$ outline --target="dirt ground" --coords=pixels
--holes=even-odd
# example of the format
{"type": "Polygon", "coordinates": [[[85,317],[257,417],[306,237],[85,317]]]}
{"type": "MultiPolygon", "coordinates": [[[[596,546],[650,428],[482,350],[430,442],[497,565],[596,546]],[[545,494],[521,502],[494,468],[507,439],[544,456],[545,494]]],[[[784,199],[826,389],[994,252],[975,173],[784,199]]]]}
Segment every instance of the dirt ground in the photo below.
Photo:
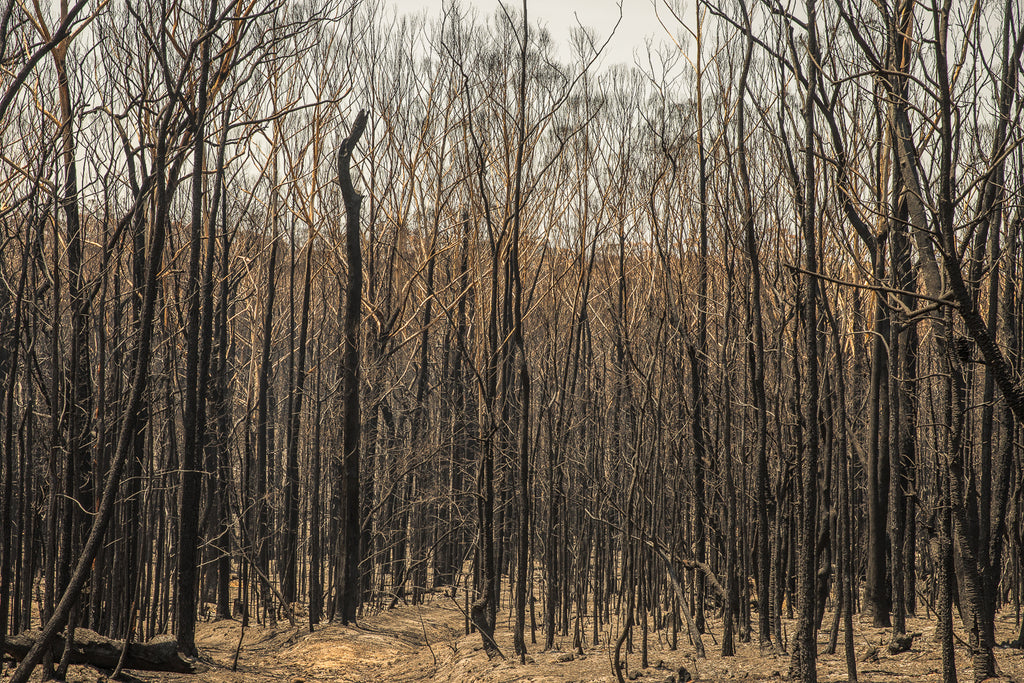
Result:
{"type": "MultiPolygon", "coordinates": [[[[482,650],[479,634],[464,635],[464,614],[450,599],[434,594],[424,606],[405,606],[361,619],[358,628],[324,624],[310,634],[307,627],[291,628],[286,620],[275,630],[257,626],[247,628],[239,655],[237,671],[230,670],[242,627],[234,620],[198,624],[197,641],[201,654],[197,675],[161,674],[134,672],[135,680],[156,683],[301,683],[316,681],[432,681],[437,683],[534,681],[547,683],[615,681],[611,660],[612,631],[605,629],[598,647],[588,647],[583,656],[571,655],[571,636],[556,639],[556,650],[544,653],[538,645],[527,644],[530,654],[526,665],[511,660],[512,645],[507,613],[499,614],[498,644],[510,659],[489,661],[482,650]]],[[[634,653],[628,655],[626,674],[633,680],[663,683],[683,665],[699,681],[778,681],[788,673],[789,656],[761,652],[756,643],[739,643],[736,657],[722,658],[714,636],[720,636],[720,622],[711,620],[712,633],[704,636],[707,659],[695,659],[691,643],[680,633],[679,650],[669,650],[666,634],[650,634],[649,668],[641,670],[639,628],[636,633],[634,653]]],[[[940,680],[941,657],[934,639],[934,620],[911,619],[907,629],[921,633],[910,652],[892,656],[881,646],[877,661],[858,661],[859,680],[872,683],[908,681],[914,683],[940,680]]],[[[1005,680],[1024,683],[1024,650],[999,647],[995,655],[1005,680]]],[[[888,642],[888,632],[865,621],[855,621],[858,660],[872,647],[888,642]]],[[[819,654],[819,681],[847,680],[841,638],[836,655],[819,654]]],[[[75,666],[67,679],[73,683],[100,683],[107,680],[103,671],[75,666]]],[[[997,641],[1004,642],[1016,637],[1012,613],[999,617],[997,641]]],[[[961,681],[973,680],[965,644],[957,643],[958,673],[961,681]]],[[[827,615],[820,637],[820,653],[827,644],[831,615],[827,615]]],[[[793,633],[794,623],[785,622],[786,633],[793,633]]],[[[4,668],[0,681],[9,678],[10,670],[4,668]]]]}

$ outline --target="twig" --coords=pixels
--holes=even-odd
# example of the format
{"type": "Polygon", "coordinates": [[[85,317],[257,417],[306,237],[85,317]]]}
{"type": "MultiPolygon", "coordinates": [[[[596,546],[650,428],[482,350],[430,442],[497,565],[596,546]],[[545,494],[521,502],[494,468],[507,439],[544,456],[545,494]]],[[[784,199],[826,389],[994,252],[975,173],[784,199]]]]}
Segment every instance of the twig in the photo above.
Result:
{"type": "Polygon", "coordinates": [[[854,288],[863,289],[885,294],[907,296],[929,302],[934,305],[912,311],[898,301],[899,305],[909,317],[915,317],[934,310],[942,306],[951,306],[955,303],[948,299],[934,297],[916,292],[877,285],[856,283],[828,276],[821,273],[807,270],[793,264],[784,264],[782,265],[792,273],[805,274],[830,283],[854,288]]]}
{"type": "Polygon", "coordinates": [[[430,641],[425,626],[422,614],[422,610],[420,606],[418,606],[417,611],[421,625],[425,643],[431,653],[435,670],[436,670],[438,665],[437,658],[430,643],[430,641]]]}
{"type": "Polygon", "coordinates": [[[129,629],[125,639],[124,645],[117,663],[110,677],[112,680],[119,680],[126,657],[127,651],[133,638],[135,627],[135,617],[137,605],[137,595],[134,595],[129,614],[129,629]]]}
{"type": "Polygon", "coordinates": [[[237,671],[237,667],[239,656],[240,651],[244,637],[247,624],[247,619],[243,618],[241,625],[241,632],[234,656],[232,666],[232,670],[233,672],[237,671]]]}

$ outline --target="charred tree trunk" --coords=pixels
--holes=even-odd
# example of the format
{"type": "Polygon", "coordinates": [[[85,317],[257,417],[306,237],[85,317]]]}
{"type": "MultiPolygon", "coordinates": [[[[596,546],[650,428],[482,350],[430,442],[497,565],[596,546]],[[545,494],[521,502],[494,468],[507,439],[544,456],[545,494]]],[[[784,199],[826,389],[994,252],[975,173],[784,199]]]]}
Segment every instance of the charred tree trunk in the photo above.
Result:
{"type": "MultiPolygon", "coordinates": [[[[207,94],[210,60],[210,41],[203,42],[194,125],[194,150],[192,159],[190,257],[186,298],[188,310],[184,409],[183,414],[183,443],[180,465],[181,485],[178,504],[178,557],[176,591],[177,646],[186,655],[194,658],[198,653],[195,643],[195,626],[198,598],[199,520],[202,456],[206,433],[205,404],[212,330],[212,289],[204,285],[212,280],[212,273],[207,269],[204,279],[200,270],[203,244],[205,145],[207,94]]],[[[217,1],[211,0],[209,23],[216,21],[217,1]]],[[[206,247],[211,257],[216,242],[207,239],[206,247]]],[[[210,215],[208,224],[212,227],[214,217],[210,215]]],[[[212,270],[212,260],[207,258],[208,267],[212,270]]]]}
{"type": "Polygon", "coordinates": [[[817,79],[818,52],[816,26],[817,16],[816,0],[807,0],[807,91],[804,95],[803,114],[806,138],[804,149],[804,184],[802,201],[798,200],[807,274],[804,279],[805,299],[803,303],[803,318],[807,364],[805,403],[803,407],[806,440],[800,465],[802,486],[797,578],[799,612],[793,657],[794,669],[803,683],[815,683],[817,676],[816,664],[817,646],[815,622],[816,546],[819,438],[818,402],[819,398],[818,337],[818,251],[816,230],[817,218],[815,162],[814,113],[817,79]]]}
{"type": "Polygon", "coordinates": [[[767,509],[768,482],[767,433],[767,404],[765,386],[765,339],[763,321],[761,288],[762,282],[759,248],[754,223],[753,208],[746,148],[745,105],[747,82],[754,44],[750,20],[745,1],[741,0],[740,5],[747,37],[739,89],[740,102],[737,113],[737,138],[739,171],[743,204],[744,245],[750,264],[750,309],[753,336],[750,342],[748,352],[755,416],[755,481],[754,485],[757,527],[756,563],[757,567],[756,577],[758,618],[758,637],[762,650],[771,646],[770,603],[769,591],[771,560],[769,545],[770,530],[767,509]]]}
{"type": "Polygon", "coordinates": [[[360,383],[359,344],[362,298],[362,265],[360,219],[361,195],[354,189],[351,177],[350,164],[353,152],[367,125],[367,112],[360,111],[354,122],[349,136],[342,141],[337,158],[338,179],[346,212],[346,254],[348,262],[348,280],[344,310],[341,371],[342,379],[342,460],[335,469],[336,506],[332,513],[338,517],[342,544],[335,566],[335,617],[343,624],[354,623],[361,600],[360,595],[360,429],[361,425],[359,393],[360,383]]]}
{"type": "Polygon", "coordinates": [[[306,376],[306,350],[308,334],[312,276],[313,242],[309,239],[305,252],[305,257],[302,299],[299,328],[298,355],[296,374],[291,396],[288,402],[289,409],[287,435],[285,511],[286,515],[284,570],[282,585],[282,593],[286,601],[293,604],[297,598],[298,541],[299,533],[299,473],[298,450],[300,422],[306,376]]]}

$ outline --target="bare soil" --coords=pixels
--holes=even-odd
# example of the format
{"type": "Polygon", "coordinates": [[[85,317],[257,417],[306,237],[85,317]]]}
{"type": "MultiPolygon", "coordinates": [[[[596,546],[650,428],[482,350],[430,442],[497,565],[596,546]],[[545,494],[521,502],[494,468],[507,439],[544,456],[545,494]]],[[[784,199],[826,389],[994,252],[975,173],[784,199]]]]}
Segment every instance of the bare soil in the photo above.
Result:
{"type": "MultiPolygon", "coordinates": [[[[306,627],[291,628],[286,620],[276,629],[253,625],[245,630],[236,671],[231,670],[242,627],[238,621],[226,620],[199,624],[196,637],[201,654],[197,675],[134,672],[135,680],[156,683],[241,683],[329,681],[432,681],[438,683],[532,681],[538,683],[562,683],[572,681],[616,681],[610,656],[619,625],[604,630],[596,647],[588,641],[584,656],[572,655],[572,636],[556,638],[554,651],[541,653],[539,644],[529,644],[530,655],[525,666],[514,660],[507,612],[500,614],[497,642],[508,659],[487,660],[478,634],[464,635],[464,615],[457,605],[443,595],[432,595],[423,606],[405,606],[363,618],[356,628],[325,624],[310,633],[306,627]]],[[[789,655],[762,651],[756,643],[739,643],[736,657],[720,657],[720,622],[711,620],[712,633],[703,636],[708,657],[698,660],[685,633],[680,633],[678,650],[669,649],[667,632],[649,634],[649,668],[641,669],[639,628],[635,628],[634,651],[626,657],[625,675],[634,680],[663,683],[683,665],[697,681],[776,681],[784,679],[789,669],[789,655]]],[[[890,632],[872,627],[868,620],[855,620],[857,657],[861,658],[870,648],[877,648],[878,661],[857,661],[860,681],[921,683],[940,680],[941,658],[934,636],[935,621],[919,617],[908,621],[908,630],[921,633],[910,652],[890,656],[885,648],[890,632]]],[[[1000,646],[995,653],[1005,681],[1024,683],[1024,650],[1000,646]]],[[[835,655],[819,654],[819,681],[845,681],[847,677],[841,639],[835,655]]],[[[106,672],[82,666],[72,667],[67,680],[73,683],[106,682],[106,672]]],[[[958,629],[957,664],[960,681],[973,680],[963,631],[958,629]]],[[[1016,637],[1013,615],[1005,612],[998,618],[998,642],[1006,642],[1016,637]]],[[[827,615],[820,634],[820,654],[827,645],[831,615],[827,615]]],[[[9,679],[10,671],[5,667],[0,680],[9,679]]],[[[793,633],[794,624],[786,621],[786,632],[793,633]]],[[[38,669],[33,680],[42,680],[38,669]]]]}

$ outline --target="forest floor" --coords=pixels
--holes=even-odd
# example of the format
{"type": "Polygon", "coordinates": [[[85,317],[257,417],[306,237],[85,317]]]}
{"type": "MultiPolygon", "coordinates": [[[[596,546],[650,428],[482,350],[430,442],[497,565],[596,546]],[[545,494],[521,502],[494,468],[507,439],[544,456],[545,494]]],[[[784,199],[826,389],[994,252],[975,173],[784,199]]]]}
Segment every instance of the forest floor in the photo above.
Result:
{"type": "MultiPolygon", "coordinates": [[[[616,681],[610,660],[615,636],[606,628],[599,646],[586,648],[584,656],[571,655],[572,636],[556,638],[556,650],[544,653],[539,645],[528,645],[529,655],[525,666],[514,660],[507,612],[500,614],[497,642],[509,659],[489,661],[482,650],[479,634],[464,635],[464,613],[449,599],[437,593],[423,606],[405,606],[361,619],[357,628],[326,624],[309,633],[308,627],[292,628],[285,619],[273,630],[260,625],[247,627],[239,653],[237,671],[231,669],[241,630],[240,623],[232,619],[198,624],[197,641],[201,654],[197,675],[134,672],[136,681],[151,683],[304,683],[308,681],[366,681],[458,683],[469,681],[559,683],[571,681],[616,681]]],[[[627,679],[663,683],[683,665],[697,681],[782,681],[789,670],[789,656],[762,652],[756,643],[739,643],[736,656],[724,659],[711,633],[704,636],[707,659],[696,660],[689,640],[680,632],[678,650],[669,650],[666,634],[650,633],[648,669],[640,668],[640,634],[636,628],[634,653],[627,655],[627,679]]],[[[941,656],[934,638],[935,620],[918,618],[909,620],[908,631],[921,633],[911,651],[892,656],[884,649],[890,632],[872,627],[868,620],[855,620],[857,660],[879,645],[877,661],[857,661],[860,681],[874,683],[908,681],[915,683],[940,680],[941,656]]],[[[995,656],[1005,680],[1024,683],[1024,650],[998,647],[995,656]]],[[[835,655],[819,654],[819,681],[842,681],[847,679],[841,638],[835,655]]],[[[71,683],[90,683],[107,681],[103,672],[87,667],[73,666],[67,680],[71,683]]],[[[1016,638],[1012,613],[1006,612],[998,617],[998,643],[1016,638]]],[[[973,680],[965,644],[957,642],[957,669],[961,681],[973,680]]],[[[832,615],[827,615],[820,633],[820,652],[825,652],[832,615]]],[[[796,624],[785,620],[786,633],[792,633],[796,624]]],[[[713,619],[714,636],[720,636],[720,624],[713,619]]],[[[9,677],[11,671],[4,669],[0,681],[9,677]]]]}

